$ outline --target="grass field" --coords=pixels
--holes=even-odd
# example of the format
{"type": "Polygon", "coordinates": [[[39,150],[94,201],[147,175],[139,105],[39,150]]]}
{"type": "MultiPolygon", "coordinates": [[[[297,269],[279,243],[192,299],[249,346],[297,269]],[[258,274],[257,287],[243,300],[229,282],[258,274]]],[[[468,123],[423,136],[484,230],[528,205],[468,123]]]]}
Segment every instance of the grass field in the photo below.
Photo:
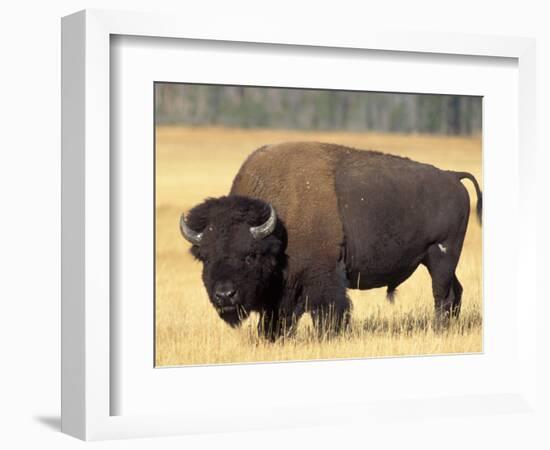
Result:
{"type": "MultiPolygon", "coordinates": [[[[384,288],[362,292],[350,291],[354,307],[350,334],[327,341],[319,341],[314,337],[310,318],[306,315],[302,318],[296,337],[284,342],[268,343],[257,337],[256,330],[257,317],[253,315],[237,330],[231,329],[219,318],[209,302],[200,278],[201,267],[188,253],[189,245],[180,235],[178,225],[179,215],[207,197],[227,194],[234,176],[248,154],[264,144],[295,140],[309,140],[336,143],[364,149],[374,149],[405,156],[446,169],[472,172],[481,184],[481,137],[454,138],[427,136],[337,132],[318,132],[205,128],[158,127],[156,138],[156,366],[290,360],[324,359],[473,352],[482,352],[482,261],[481,228],[472,214],[457,274],[464,288],[461,318],[446,332],[436,333],[432,330],[433,301],[429,276],[423,265],[400,287],[394,305],[386,302],[384,288]]],[[[473,204],[476,198],[471,183],[465,181],[473,204]]]]}

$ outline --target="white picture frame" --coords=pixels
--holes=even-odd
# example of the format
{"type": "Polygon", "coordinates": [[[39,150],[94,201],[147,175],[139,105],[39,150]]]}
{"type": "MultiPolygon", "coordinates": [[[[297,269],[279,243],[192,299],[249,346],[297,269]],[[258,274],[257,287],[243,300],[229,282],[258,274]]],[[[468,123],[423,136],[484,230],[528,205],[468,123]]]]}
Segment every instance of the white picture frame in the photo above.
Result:
{"type": "MultiPolygon", "coordinates": [[[[121,355],[113,349],[112,338],[118,333],[112,319],[110,299],[113,290],[110,270],[112,241],[111,188],[117,175],[110,170],[110,148],[113,144],[110,113],[113,100],[111,69],[113,36],[153,37],[263,45],[281,44],[303,48],[327,48],[336,53],[351,49],[363,49],[410,54],[411,59],[433,55],[455,55],[508,58],[516,61],[519,87],[517,123],[519,179],[513,187],[518,211],[522,218],[517,227],[517,260],[532,261],[529,267],[517,264],[517,283],[527,280],[536,260],[534,191],[535,153],[535,47],[533,39],[426,33],[414,34],[382,31],[356,31],[330,36],[312,26],[308,33],[255,26],[235,29],[229,24],[218,23],[210,29],[188,17],[167,15],[88,10],[65,17],[62,22],[62,388],[62,431],[86,440],[267,428],[339,421],[355,421],[380,415],[389,417],[400,416],[394,410],[395,401],[407,399],[409,412],[437,407],[444,416],[446,411],[462,414],[497,413],[504,408],[519,412],[536,411],[536,289],[532,283],[522,283],[522,300],[516,317],[518,370],[511,389],[457,398],[425,395],[413,400],[402,392],[393,399],[331,403],[329,411],[323,404],[278,404],[271,420],[268,412],[258,412],[246,421],[221,419],[229,414],[239,417],[234,405],[220,404],[207,406],[218,414],[197,407],[195,411],[128,414],[112,414],[114,393],[121,388],[112,378],[112,367],[121,355]]],[[[264,365],[259,369],[265,374],[279,370],[276,365],[264,365]]],[[[351,366],[343,364],[338,370],[351,370],[351,366]]],[[[303,370],[316,370],[314,364],[303,370]]],[[[393,361],[393,371],[400,361],[393,361]]],[[[252,366],[245,366],[242,370],[252,370],[252,366]]]]}

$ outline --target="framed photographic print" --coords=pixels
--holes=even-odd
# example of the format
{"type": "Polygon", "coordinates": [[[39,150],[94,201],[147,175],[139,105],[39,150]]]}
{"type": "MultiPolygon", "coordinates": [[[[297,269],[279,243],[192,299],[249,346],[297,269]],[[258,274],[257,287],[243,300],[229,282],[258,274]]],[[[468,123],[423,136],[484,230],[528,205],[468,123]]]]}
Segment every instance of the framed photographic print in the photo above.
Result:
{"type": "Polygon", "coordinates": [[[531,410],[535,396],[535,287],[525,281],[530,274],[518,261],[534,252],[532,192],[534,99],[534,44],[530,39],[383,32],[344,33],[329,37],[314,28],[306,37],[300,31],[227,27],[208,32],[188,18],[149,14],[85,11],[63,18],[63,248],[62,429],[84,440],[237,430],[396,418],[395,402],[406,402],[408,413],[478,415],[531,410]]]}
{"type": "Polygon", "coordinates": [[[482,352],[481,219],[482,210],[481,171],[482,97],[474,96],[433,95],[155,82],[155,164],[155,363],[157,367],[185,365],[453,353],[482,352]],[[467,192],[460,180],[469,180],[471,191],[467,192]],[[403,296],[395,294],[401,284],[403,296]]]}

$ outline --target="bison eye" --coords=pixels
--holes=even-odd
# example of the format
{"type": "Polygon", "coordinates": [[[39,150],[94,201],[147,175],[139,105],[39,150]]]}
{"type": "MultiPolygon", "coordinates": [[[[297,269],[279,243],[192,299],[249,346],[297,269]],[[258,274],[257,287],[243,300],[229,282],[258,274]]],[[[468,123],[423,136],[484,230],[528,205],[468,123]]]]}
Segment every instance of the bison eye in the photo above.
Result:
{"type": "Polygon", "coordinates": [[[245,258],[245,262],[247,265],[251,265],[255,262],[256,258],[256,255],[254,254],[248,254],[245,258]]]}

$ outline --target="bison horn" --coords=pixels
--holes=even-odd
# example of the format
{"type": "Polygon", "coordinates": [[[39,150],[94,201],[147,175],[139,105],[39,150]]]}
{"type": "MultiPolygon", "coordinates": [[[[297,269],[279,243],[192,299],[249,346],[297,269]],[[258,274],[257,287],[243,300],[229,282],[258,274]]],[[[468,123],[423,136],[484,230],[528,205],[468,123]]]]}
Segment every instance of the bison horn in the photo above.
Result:
{"type": "Polygon", "coordinates": [[[186,240],[195,245],[200,245],[204,233],[198,233],[190,228],[187,224],[185,220],[184,214],[182,214],[180,218],[180,230],[182,235],[186,240]]]}
{"type": "Polygon", "coordinates": [[[277,220],[275,211],[272,205],[270,203],[270,215],[266,222],[258,226],[250,227],[250,231],[252,235],[255,239],[260,240],[270,235],[274,231],[276,224],[277,220]]]}

